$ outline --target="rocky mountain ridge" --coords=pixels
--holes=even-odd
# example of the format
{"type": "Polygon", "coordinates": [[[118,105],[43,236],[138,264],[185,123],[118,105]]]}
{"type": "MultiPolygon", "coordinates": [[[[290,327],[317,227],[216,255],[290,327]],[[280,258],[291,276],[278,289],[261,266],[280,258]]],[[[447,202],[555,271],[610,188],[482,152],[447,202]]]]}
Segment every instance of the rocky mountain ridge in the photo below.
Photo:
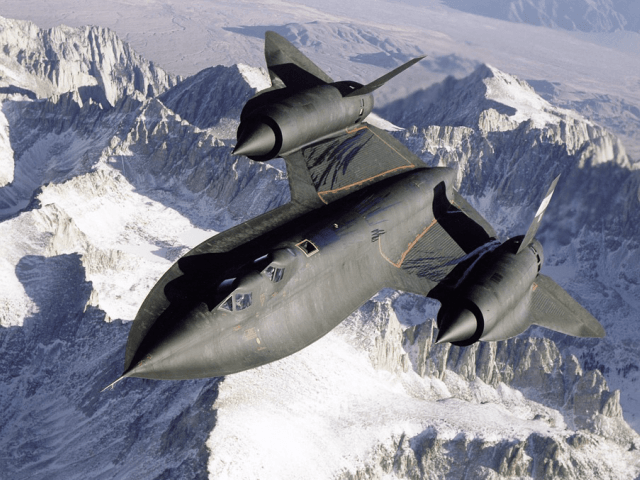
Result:
{"type": "MultiPolygon", "coordinates": [[[[131,106],[122,105],[156,96],[177,83],[178,78],[167,73],[141,57],[111,31],[97,27],[75,29],[63,26],[42,30],[32,23],[7,19],[0,17],[0,42],[3,46],[2,63],[0,70],[0,96],[12,98],[12,102],[3,102],[3,110],[0,114],[0,126],[4,126],[0,141],[3,148],[0,157],[0,186],[13,181],[13,156],[21,157],[20,143],[30,143],[30,139],[12,139],[6,134],[8,125],[15,123],[16,119],[7,119],[6,115],[11,113],[11,105],[16,102],[29,102],[29,108],[23,113],[36,120],[38,129],[47,127],[41,123],[51,116],[52,109],[61,114],[59,102],[66,106],[68,113],[62,116],[84,123],[86,128],[91,128],[91,118],[79,120],[76,116],[86,102],[92,107],[82,113],[95,117],[103,110],[116,106],[118,111],[131,110],[131,106]],[[42,102],[31,102],[40,98],[42,102]]],[[[64,132],[69,126],[58,121],[57,129],[64,132]]],[[[24,175],[19,175],[20,182],[24,175]]]]}
{"type": "Polygon", "coordinates": [[[553,341],[545,338],[515,338],[507,341],[476,344],[467,348],[434,344],[437,328],[433,320],[407,327],[413,320],[432,316],[437,307],[430,300],[392,292],[385,298],[372,300],[340,327],[350,342],[367,351],[374,367],[396,373],[413,371],[423,378],[431,380],[431,394],[440,402],[453,398],[476,404],[499,405],[510,411],[527,408],[532,419],[546,423],[550,428],[565,427],[564,433],[547,436],[535,432],[518,440],[497,440],[459,432],[453,436],[433,427],[414,437],[398,435],[392,441],[380,446],[369,465],[360,470],[345,472],[343,478],[378,478],[391,473],[399,478],[431,478],[428,472],[438,471],[457,478],[507,478],[514,476],[529,478],[583,478],[600,469],[602,475],[615,477],[613,465],[596,462],[585,451],[598,446],[603,437],[632,451],[636,448],[637,436],[624,422],[619,402],[620,391],[611,392],[599,370],[584,371],[579,360],[572,354],[564,356],[553,341]],[[458,453],[443,463],[443,454],[450,449],[458,453]],[[578,445],[591,445],[582,452],[574,447],[578,445]]]}
{"type": "MultiPolygon", "coordinates": [[[[219,380],[162,383],[131,378],[111,392],[98,392],[120,374],[129,321],[155,280],[187,249],[212,234],[289,200],[283,161],[261,164],[230,156],[240,107],[265,79],[264,72],[244,66],[209,68],[175,85],[154,83],[154,71],[140,67],[144,85],[156,85],[150,97],[137,88],[101,86],[85,76],[81,61],[50,79],[49,70],[16,64],[14,50],[0,58],[3,72],[14,72],[17,88],[43,84],[31,96],[7,86],[0,98],[7,126],[13,181],[0,189],[0,235],[7,246],[0,260],[5,287],[0,298],[2,360],[0,429],[3,454],[0,467],[20,479],[45,474],[50,478],[111,478],[117,475],[144,478],[254,478],[258,472],[274,478],[295,478],[305,461],[317,477],[465,478],[581,478],[594,471],[598,478],[635,478],[640,472],[640,437],[625,423],[620,402],[637,371],[638,352],[626,326],[638,311],[634,238],[637,226],[632,194],[637,171],[614,136],[576,115],[554,109],[515,78],[485,65],[460,82],[449,80],[413,100],[418,109],[399,104],[382,115],[409,129],[397,134],[431,164],[458,167],[461,191],[506,235],[525,229],[551,171],[563,168],[567,191],[584,184],[582,197],[566,193],[544,219],[549,227],[544,238],[553,274],[601,318],[618,350],[608,354],[612,344],[534,332],[509,341],[460,348],[433,344],[437,303],[414,296],[384,290],[327,337],[281,362],[219,380]],[[587,196],[601,195],[602,172],[610,179],[609,204],[581,214],[587,196]],[[97,93],[86,100],[79,91],[87,85],[118,93],[105,104],[97,93]],[[299,460],[281,456],[283,447],[293,449],[299,460]],[[622,391],[608,389],[611,377],[622,391]],[[616,178],[624,178],[624,188],[615,188],[616,178]],[[607,265],[628,265],[622,271],[607,265]]],[[[77,44],[77,58],[90,58],[95,45],[121,45],[109,31],[97,29],[92,41],[77,44]]],[[[25,46],[45,35],[18,22],[10,38],[26,35],[25,46]]],[[[74,45],[78,31],[70,31],[67,41],[57,32],[61,52],[74,45]]],[[[123,62],[124,78],[135,78],[136,64],[123,62]]]]}
{"type": "Polygon", "coordinates": [[[467,0],[444,0],[445,4],[451,7],[472,13],[502,19],[514,22],[588,32],[610,32],[618,30],[625,30],[638,32],[640,28],[638,17],[640,10],[637,3],[625,0],[505,0],[498,2],[471,2],[467,0]]]}
{"type": "Polygon", "coordinates": [[[140,95],[144,98],[151,98],[160,94],[177,83],[179,78],[167,73],[136,53],[112,31],[95,26],[80,28],[71,28],[63,25],[44,30],[29,22],[0,18],[0,42],[3,46],[3,76],[0,80],[1,92],[21,94],[29,98],[48,98],[75,90],[83,101],[90,99],[106,107],[105,101],[112,106],[123,97],[140,95]]]}

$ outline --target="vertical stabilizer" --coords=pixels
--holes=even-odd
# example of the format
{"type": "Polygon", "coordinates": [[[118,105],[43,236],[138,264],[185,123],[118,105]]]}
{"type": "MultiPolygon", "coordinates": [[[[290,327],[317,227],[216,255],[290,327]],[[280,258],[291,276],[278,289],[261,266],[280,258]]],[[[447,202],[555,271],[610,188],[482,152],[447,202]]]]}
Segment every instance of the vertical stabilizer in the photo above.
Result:
{"type": "Polygon", "coordinates": [[[334,83],[331,78],[286,39],[280,35],[272,31],[267,31],[265,35],[265,57],[269,73],[273,87],[280,88],[286,87],[301,88],[307,88],[327,83],[334,83]]]}
{"type": "Polygon", "coordinates": [[[544,214],[550,202],[556,186],[561,175],[558,175],[553,181],[546,194],[535,216],[533,221],[528,230],[517,252],[518,253],[527,248],[528,246],[533,240],[537,232],[544,214]]]}

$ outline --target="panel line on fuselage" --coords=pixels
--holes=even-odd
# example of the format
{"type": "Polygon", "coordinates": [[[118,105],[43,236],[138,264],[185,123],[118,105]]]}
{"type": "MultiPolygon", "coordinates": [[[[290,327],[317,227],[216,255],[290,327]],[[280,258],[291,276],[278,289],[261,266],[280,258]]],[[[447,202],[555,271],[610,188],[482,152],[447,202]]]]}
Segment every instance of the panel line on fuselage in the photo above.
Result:
{"type": "Polygon", "coordinates": [[[414,163],[381,137],[374,131],[366,126],[363,126],[352,130],[344,129],[349,134],[351,134],[361,130],[367,130],[379,140],[382,142],[407,163],[407,165],[400,166],[377,174],[354,183],[335,189],[318,192],[319,199],[326,204],[330,203],[324,199],[324,195],[335,194],[335,193],[349,189],[387,175],[404,170],[418,168],[414,163]]]}
{"type": "Polygon", "coordinates": [[[408,169],[415,168],[415,165],[409,165],[405,166],[397,167],[396,168],[386,171],[365,179],[361,181],[336,189],[322,192],[318,192],[319,199],[326,204],[330,204],[323,197],[322,195],[331,194],[351,188],[362,184],[367,182],[394,172],[403,170],[408,169]]]}
{"type": "Polygon", "coordinates": [[[350,127],[345,128],[345,132],[348,134],[352,134],[356,132],[362,130],[367,129],[369,128],[365,125],[359,125],[358,127],[351,129],[348,128],[350,127]]]}
{"type": "Polygon", "coordinates": [[[396,263],[391,260],[383,253],[382,248],[382,239],[383,235],[382,234],[379,243],[379,251],[382,257],[395,267],[400,268],[405,259],[407,255],[420,239],[438,222],[435,218],[431,223],[408,245],[408,247],[402,254],[399,261],[396,263]]]}

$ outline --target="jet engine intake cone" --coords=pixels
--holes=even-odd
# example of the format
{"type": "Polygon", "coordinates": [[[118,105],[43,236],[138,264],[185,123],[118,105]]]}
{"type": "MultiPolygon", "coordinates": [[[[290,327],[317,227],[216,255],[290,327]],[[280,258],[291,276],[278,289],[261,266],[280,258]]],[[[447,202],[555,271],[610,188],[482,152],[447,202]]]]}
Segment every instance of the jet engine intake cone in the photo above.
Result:
{"type": "Polygon", "coordinates": [[[249,157],[263,157],[271,154],[276,145],[276,135],[271,127],[264,123],[254,123],[248,125],[242,129],[241,133],[238,138],[236,146],[233,151],[233,155],[243,155],[249,157]]]}
{"type": "Polygon", "coordinates": [[[447,342],[453,343],[458,346],[465,346],[475,342],[482,332],[482,326],[479,325],[476,315],[466,308],[447,311],[442,317],[438,319],[439,330],[438,335],[436,340],[436,344],[447,342]],[[480,326],[480,332],[477,331],[480,326]]]}

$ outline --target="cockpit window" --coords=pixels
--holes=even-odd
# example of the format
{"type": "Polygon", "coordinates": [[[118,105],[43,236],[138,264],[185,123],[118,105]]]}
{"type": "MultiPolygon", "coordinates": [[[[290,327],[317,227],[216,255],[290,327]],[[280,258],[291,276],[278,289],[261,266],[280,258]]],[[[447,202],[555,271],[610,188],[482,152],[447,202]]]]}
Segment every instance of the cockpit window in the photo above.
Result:
{"type": "Polygon", "coordinates": [[[221,304],[220,308],[224,310],[231,311],[233,310],[232,299],[231,295],[226,301],[221,304]]]}
{"type": "Polygon", "coordinates": [[[229,311],[240,311],[245,309],[251,306],[252,302],[252,293],[238,293],[227,298],[218,308],[229,311]],[[234,310],[233,302],[235,298],[235,308],[234,310]]]}
{"type": "Polygon", "coordinates": [[[282,280],[284,273],[284,268],[277,268],[275,274],[272,279],[275,283],[280,282],[278,281],[282,280]]]}
{"type": "Polygon", "coordinates": [[[282,280],[284,273],[284,268],[278,268],[273,266],[269,266],[263,271],[272,282],[276,283],[282,280]]]}
{"type": "Polygon", "coordinates": [[[251,306],[252,300],[252,293],[239,293],[235,295],[236,312],[237,311],[243,310],[251,306]]]}
{"type": "Polygon", "coordinates": [[[303,251],[307,257],[308,257],[318,252],[318,248],[309,240],[304,240],[296,245],[299,249],[303,251]]]}

